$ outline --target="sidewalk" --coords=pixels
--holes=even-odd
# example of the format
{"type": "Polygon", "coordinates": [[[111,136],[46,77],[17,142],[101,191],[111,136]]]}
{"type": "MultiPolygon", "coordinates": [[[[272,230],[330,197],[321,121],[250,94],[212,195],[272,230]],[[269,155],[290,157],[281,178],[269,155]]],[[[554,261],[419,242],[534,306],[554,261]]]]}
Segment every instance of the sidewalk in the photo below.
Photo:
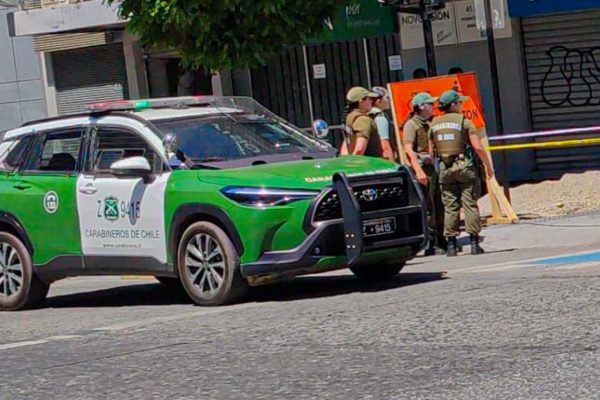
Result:
{"type": "Polygon", "coordinates": [[[482,234],[484,241],[485,248],[497,250],[514,249],[526,249],[563,246],[597,246],[600,250],[600,213],[568,217],[562,217],[525,221],[512,225],[496,225],[485,228],[482,234]]]}

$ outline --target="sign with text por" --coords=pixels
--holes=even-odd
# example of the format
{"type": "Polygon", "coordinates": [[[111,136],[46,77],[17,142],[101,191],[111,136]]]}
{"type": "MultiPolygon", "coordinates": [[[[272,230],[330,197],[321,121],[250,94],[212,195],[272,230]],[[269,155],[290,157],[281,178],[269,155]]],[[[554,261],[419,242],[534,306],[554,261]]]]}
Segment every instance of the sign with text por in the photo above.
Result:
{"type": "Polygon", "coordinates": [[[382,6],[375,0],[346,0],[341,2],[335,15],[324,21],[324,32],[319,36],[308,41],[308,43],[314,43],[370,37],[391,34],[395,32],[395,21],[396,13],[393,7],[386,7],[382,6]]]}

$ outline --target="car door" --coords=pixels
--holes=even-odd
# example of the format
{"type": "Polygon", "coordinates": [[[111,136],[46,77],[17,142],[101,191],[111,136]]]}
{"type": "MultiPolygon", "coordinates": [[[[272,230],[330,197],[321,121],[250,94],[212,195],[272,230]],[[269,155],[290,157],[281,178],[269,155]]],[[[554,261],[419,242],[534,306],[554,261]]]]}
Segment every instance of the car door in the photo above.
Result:
{"type": "Polygon", "coordinates": [[[108,273],[112,270],[135,271],[149,273],[166,270],[167,255],[164,213],[165,203],[165,190],[169,175],[165,162],[159,151],[138,131],[130,127],[106,124],[101,121],[92,129],[89,159],[77,185],[77,201],[79,213],[85,268],[108,273]],[[145,157],[153,170],[152,178],[146,182],[141,177],[117,177],[111,173],[111,165],[115,162],[131,157],[145,157]]]}
{"type": "Polygon", "coordinates": [[[37,133],[19,171],[10,175],[10,185],[8,189],[12,200],[9,208],[22,224],[33,245],[34,250],[33,257],[34,264],[60,269],[69,268],[81,268],[82,263],[75,189],[81,165],[85,126],[74,127],[53,129],[41,133],[37,133]]]}

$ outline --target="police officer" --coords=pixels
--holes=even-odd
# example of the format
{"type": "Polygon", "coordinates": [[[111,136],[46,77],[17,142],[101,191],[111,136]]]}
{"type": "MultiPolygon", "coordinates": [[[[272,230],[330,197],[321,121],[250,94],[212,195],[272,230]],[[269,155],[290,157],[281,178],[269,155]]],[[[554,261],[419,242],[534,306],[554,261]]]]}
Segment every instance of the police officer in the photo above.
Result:
{"type": "Polygon", "coordinates": [[[369,114],[374,120],[377,127],[378,134],[380,138],[382,150],[382,156],[383,158],[394,162],[396,158],[392,140],[394,134],[388,113],[391,107],[388,93],[385,88],[376,86],[371,88],[371,92],[376,93],[380,96],[374,100],[373,106],[369,114]]]}
{"type": "Polygon", "coordinates": [[[362,87],[353,87],[348,92],[346,98],[346,110],[348,113],[345,122],[346,129],[348,136],[346,143],[346,149],[342,149],[342,154],[361,155],[376,157],[382,157],[382,151],[381,142],[378,133],[376,124],[373,119],[369,114],[373,106],[374,101],[379,97],[379,94],[370,91],[362,87]]]}
{"type": "Polygon", "coordinates": [[[460,96],[456,90],[450,90],[443,93],[439,100],[439,108],[444,114],[432,120],[432,134],[431,138],[436,156],[439,161],[439,176],[442,189],[442,198],[445,210],[444,233],[448,241],[447,250],[447,256],[457,256],[457,238],[460,233],[459,229],[461,205],[464,211],[466,230],[470,235],[471,253],[475,255],[485,253],[479,245],[479,234],[481,230],[481,223],[475,190],[478,177],[476,165],[478,157],[483,164],[487,180],[493,178],[493,168],[476,129],[472,122],[461,114],[462,104],[468,97],[460,96]]]}
{"type": "Polygon", "coordinates": [[[429,141],[431,129],[430,123],[434,110],[434,104],[438,99],[425,92],[421,92],[414,96],[412,103],[413,110],[411,114],[411,118],[406,121],[403,128],[403,139],[405,152],[411,166],[415,172],[418,181],[424,189],[426,197],[429,229],[429,245],[425,252],[426,256],[445,253],[446,242],[443,235],[444,211],[437,172],[435,168],[429,141]]]}

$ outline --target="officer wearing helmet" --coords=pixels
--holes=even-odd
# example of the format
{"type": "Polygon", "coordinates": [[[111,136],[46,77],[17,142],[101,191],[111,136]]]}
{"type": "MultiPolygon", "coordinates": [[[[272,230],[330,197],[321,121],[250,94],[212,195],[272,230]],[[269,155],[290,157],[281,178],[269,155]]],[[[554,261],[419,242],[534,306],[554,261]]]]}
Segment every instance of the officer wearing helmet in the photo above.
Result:
{"type": "Polygon", "coordinates": [[[490,179],[494,176],[492,164],[484,148],[475,126],[470,120],[462,115],[462,103],[469,98],[461,95],[456,90],[450,90],[443,93],[439,100],[439,108],[444,114],[433,119],[432,123],[431,144],[439,161],[439,176],[445,213],[444,228],[444,235],[447,239],[447,256],[457,256],[457,238],[460,233],[460,209],[464,209],[466,231],[470,234],[471,248],[471,254],[475,255],[485,253],[479,245],[479,235],[481,231],[481,221],[477,202],[476,183],[479,178],[476,166],[477,158],[482,162],[485,170],[486,179],[490,179]]]}
{"type": "Polygon", "coordinates": [[[435,168],[429,141],[431,130],[430,122],[434,111],[434,104],[438,99],[425,92],[421,92],[415,95],[412,100],[413,110],[410,117],[403,126],[403,135],[404,149],[410,164],[424,190],[426,197],[429,231],[429,245],[425,252],[425,256],[445,253],[446,244],[443,234],[444,210],[441,199],[441,194],[437,172],[435,168]]]}

